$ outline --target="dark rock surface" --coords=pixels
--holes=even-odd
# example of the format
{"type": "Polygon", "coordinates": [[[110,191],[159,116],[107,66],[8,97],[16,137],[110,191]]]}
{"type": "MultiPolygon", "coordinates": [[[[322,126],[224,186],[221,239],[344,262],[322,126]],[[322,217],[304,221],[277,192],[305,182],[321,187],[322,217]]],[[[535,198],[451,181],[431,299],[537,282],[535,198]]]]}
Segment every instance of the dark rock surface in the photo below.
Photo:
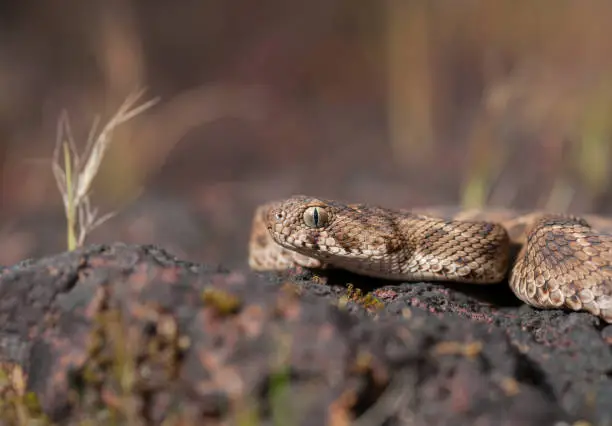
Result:
{"type": "Polygon", "coordinates": [[[504,286],[483,288],[425,283],[403,285],[384,283],[373,292],[378,302],[343,287],[349,281],[360,287],[373,286],[368,280],[331,273],[322,278],[307,272],[281,275],[232,272],[181,261],[156,247],[117,244],[91,247],[0,269],[0,361],[10,380],[0,378],[0,424],[23,424],[24,409],[35,418],[38,404],[51,421],[61,424],[178,424],[403,425],[505,425],[570,424],[581,419],[597,425],[612,425],[612,328],[589,314],[536,310],[520,304],[504,286]]]}

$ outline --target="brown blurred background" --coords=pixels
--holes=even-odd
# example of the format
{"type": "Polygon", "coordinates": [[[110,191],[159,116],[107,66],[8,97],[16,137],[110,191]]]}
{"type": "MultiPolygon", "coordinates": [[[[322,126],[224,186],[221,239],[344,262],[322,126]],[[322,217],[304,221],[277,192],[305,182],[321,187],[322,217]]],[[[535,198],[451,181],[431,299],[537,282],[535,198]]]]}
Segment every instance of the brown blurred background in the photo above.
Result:
{"type": "Polygon", "coordinates": [[[258,203],[297,193],[402,207],[447,204],[551,209],[561,211],[612,213],[609,166],[612,126],[612,1],[442,0],[264,0],[256,2],[241,0],[57,0],[53,2],[22,0],[0,4],[0,265],[66,249],[66,234],[62,203],[50,169],[60,111],[67,110],[77,142],[84,143],[96,115],[104,122],[135,88],[148,87],[147,97],[160,97],[159,103],[118,130],[95,184],[93,200],[102,212],[116,210],[119,214],[92,234],[88,242],[120,241],[159,244],[188,259],[244,267],[251,214],[258,203]]]}

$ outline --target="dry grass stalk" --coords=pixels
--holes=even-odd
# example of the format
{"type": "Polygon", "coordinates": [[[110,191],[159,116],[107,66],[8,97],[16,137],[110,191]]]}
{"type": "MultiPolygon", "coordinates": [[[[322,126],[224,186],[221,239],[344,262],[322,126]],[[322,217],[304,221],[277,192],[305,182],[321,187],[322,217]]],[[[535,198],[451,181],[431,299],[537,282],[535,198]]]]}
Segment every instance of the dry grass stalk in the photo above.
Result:
{"type": "Polygon", "coordinates": [[[90,196],[91,185],[98,172],[104,156],[112,141],[113,132],[120,126],[148,109],[157,103],[157,99],[150,100],[139,105],[138,102],[144,93],[143,89],[129,95],[116,112],[98,134],[96,133],[100,119],[96,118],[90,132],[82,158],[78,153],[70,125],[67,113],[63,111],[58,122],[57,138],[53,158],[52,167],[58,188],[61,193],[67,219],[68,249],[72,250],[83,244],[88,234],[112,217],[116,213],[112,212],[99,217],[97,208],[92,207],[90,196]],[[60,156],[63,151],[63,169],[60,156]]]}

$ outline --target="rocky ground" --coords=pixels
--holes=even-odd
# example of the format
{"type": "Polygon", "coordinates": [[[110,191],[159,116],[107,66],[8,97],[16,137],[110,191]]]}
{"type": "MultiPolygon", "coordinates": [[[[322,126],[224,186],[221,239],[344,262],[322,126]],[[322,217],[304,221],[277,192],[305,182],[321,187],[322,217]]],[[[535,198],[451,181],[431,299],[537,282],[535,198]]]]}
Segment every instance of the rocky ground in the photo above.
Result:
{"type": "Polygon", "coordinates": [[[178,259],[158,247],[116,244],[90,246],[80,250],[0,268],[0,354],[2,359],[0,425],[26,424],[235,425],[544,425],[612,425],[612,327],[586,313],[535,310],[518,302],[505,286],[471,287],[427,283],[405,284],[378,282],[331,271],[324,277],[305,270],[283,275],[227,271],[178,259]]]}

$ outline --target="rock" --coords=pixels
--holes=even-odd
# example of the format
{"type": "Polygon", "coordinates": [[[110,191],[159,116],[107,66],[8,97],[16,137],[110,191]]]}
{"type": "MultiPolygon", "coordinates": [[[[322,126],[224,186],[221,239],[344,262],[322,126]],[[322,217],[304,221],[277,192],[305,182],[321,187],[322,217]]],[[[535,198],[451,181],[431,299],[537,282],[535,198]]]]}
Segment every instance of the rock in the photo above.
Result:
{"type": "Polygon", "coordinates": [[[0,377],[0,424],[16,424],[17,414],[25,408],[32,418],[42,412],[57,424],[105,423],[140,425],[228,424],[363,425],[532,425],[585,420],[600,424],[612,424],[612,354],[609,333],[589,314],[534,310],[513,302],[506,306],[490,302],[496,297],[467,294],[463,288],[425,283],[384,285],[367,298],[338,286],[321,284],[311,273],[284,276],[226,271],[179,260],[158,247],[116,244],[93,246],[0,269],[0,359],[5,381],[0,377]]]}

